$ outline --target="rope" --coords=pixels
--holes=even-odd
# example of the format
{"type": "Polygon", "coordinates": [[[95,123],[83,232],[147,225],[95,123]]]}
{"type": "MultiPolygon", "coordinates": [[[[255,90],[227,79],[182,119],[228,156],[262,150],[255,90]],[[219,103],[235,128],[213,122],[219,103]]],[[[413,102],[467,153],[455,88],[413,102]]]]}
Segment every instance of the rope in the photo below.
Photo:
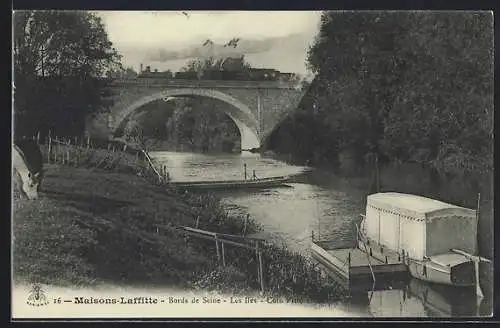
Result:
{"type": "Polygon", "coordinates": [[[367,258],[371,273],[372,273],[373,283],[375,286],[375,276],[371,265],[370,256],[368,252],[368,250],[363,237],[364,237],[361,233],[359,228],[357,224],[356,226],[357,236],[362,243],[365,249],[365,252],[367,256],[367,258]]]}

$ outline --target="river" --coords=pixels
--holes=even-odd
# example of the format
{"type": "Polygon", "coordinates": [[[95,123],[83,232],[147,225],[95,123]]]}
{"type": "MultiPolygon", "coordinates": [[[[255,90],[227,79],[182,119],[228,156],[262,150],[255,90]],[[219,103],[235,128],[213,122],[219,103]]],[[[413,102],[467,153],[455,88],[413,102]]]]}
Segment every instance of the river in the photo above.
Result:
{"type": "MultiPolygon", "coordinates": [[[[224,206],[231,214],[243,216],[247,213],[261,224],[267,236],[277,243],[308,256],[312,232],[336,241],[338,247],[353,247],[355,240],[355,225],[364,211],[366,191],[355,187],[344,179],[332,175],[327,179],[306,178],[300,183],[292,183],[290,188],[284,187],[255,191],[219,192],[224,206]]],[[[473,292],[445,286],[435,286],[413,279],[405,285],[397,288],[364,293],[341,305],[354,316],[395,317],[443,317],[487,315],[491,314],[491,301],[487,295],[478,306],[473,292]]],[[[254,170],[257,178],[287,175],[301,172],[305,168],[287,164],[255,154],[244,152],[240,154],[204,154],[169,152],[157,151],[150,154],[159,165],[166,165],[172,181],[223,180],[243,179],[244,175],[244,165],[246,164],[248,177],[252,175],[254,170]]]]}

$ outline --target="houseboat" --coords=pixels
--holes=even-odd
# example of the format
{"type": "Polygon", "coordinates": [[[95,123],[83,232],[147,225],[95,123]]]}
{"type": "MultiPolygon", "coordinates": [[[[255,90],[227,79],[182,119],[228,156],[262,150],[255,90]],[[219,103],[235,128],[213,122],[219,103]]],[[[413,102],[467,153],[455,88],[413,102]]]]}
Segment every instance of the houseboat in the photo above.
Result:
{"type": "Polygon", "coordinates": [[[371,194],[367,197],[366,212],[362,216],[361,224],[356,226],[357,236],[355,248],[337,248],[334,240],[320,240],[312,235],[311,252],[313,257],[333,276],[342,278],[350,289],[358,285],[362,282],[373,283],[388,279],[396,282],[407,274],[422,281],[453,286],[476,287],[476,292],[479,297],[483,297],[479,282],[479,262],[491,262],[477,255],[477,211],[420,196],[393,192],[371,194]]]}
{"type": "Polygon", "coordinates": [[[478,261],[490,261],[475,255],[477,251],[477,216],[476,210],[461,207],[421,196],[392,192],[371,194],[367,198],[366,212],[361,223],[358,243],[359,247],[367,248],[370,255],[376,258],[397,258],[406,264],[411,276],[424,281],[455,286],[474,286],[478,280],[478,261]]]}

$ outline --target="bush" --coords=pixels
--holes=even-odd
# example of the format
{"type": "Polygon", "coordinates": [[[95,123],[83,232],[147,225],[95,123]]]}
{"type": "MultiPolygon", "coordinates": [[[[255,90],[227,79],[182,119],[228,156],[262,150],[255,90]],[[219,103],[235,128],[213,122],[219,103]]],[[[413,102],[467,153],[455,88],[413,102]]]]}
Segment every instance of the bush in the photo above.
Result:
{"type": "Polygon", "coordinates": [[[243,293],[251,291],[252,287],[250,286],[248,276],[234,266],[229,266],[223,267],[219,266],[217,268],[203,272],[192,281],[192,286],[197,289],[202,289],[211,291],[215,290],[220,292],[239,293],[243,293]]]}

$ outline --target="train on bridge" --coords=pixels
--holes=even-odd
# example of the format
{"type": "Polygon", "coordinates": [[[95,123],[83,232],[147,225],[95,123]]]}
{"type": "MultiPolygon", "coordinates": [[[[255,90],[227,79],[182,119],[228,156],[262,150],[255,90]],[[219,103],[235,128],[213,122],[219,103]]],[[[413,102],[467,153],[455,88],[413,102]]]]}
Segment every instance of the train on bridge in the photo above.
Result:
{"type": "Polygon", "coordinates": [[[207,69],[201,72],[187,71],[175,72],[167,71],[161,72],[157,70],[152,71],[148,65],[145,70],[141,71],[137,76],[137,78],[149,78],[168,79],[191,80],[219,80],[242,81],[274,81],[291,82],[295,79],[297,79],[297,75],[293,73],[284,73],[274,69],[256,68],[239,69],[235,70],[229,69],[217,69],[215,68],[207,69]]]}

